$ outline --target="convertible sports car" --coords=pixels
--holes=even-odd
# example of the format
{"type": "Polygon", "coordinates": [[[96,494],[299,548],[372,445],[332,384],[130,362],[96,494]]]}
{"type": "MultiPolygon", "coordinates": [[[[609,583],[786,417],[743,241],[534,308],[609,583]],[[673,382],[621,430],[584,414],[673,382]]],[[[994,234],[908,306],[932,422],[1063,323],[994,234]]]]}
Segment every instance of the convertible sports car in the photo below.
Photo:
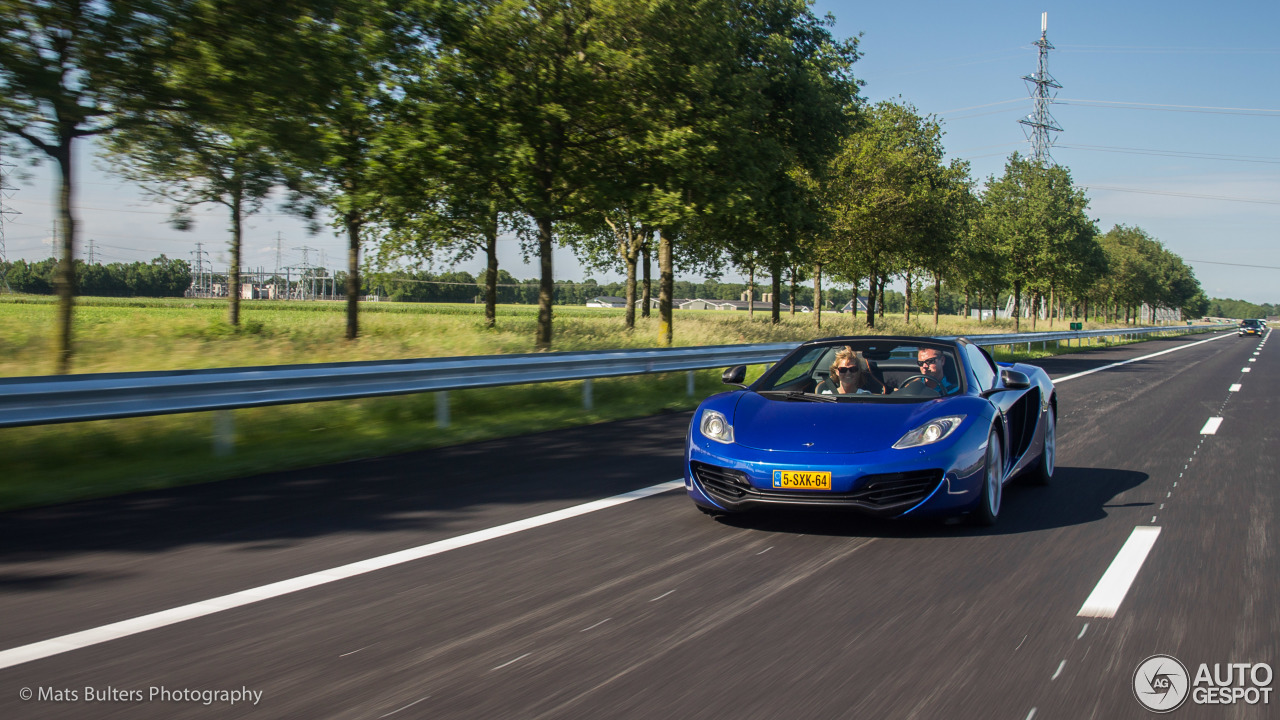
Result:
{"type": "Polygon", "coordinates": [[[994,524],[1000,512],[1004,485],[1019,474],[1039,483],[1048,483],[1054,472],[1056,433],[1056,397],[1052,382],[1042,370],[1031,365],[995,363],[983,349],[962,338],[953,340],[909,337],[843,337],[804,342],[749,386],[744,384],[745,365],[725,370],[724,381],[742,388],[708,397],[695,411],[686,439],[685,484],[692,501],[704,512],[715,515],[782,505],[836,507],[890,517],[968,514],[980,524],[994,524]],[[862,369],[863,392],[832,392],[839,382],[829,376],[834,368],[848,373],[855,364],[862,369]]]}

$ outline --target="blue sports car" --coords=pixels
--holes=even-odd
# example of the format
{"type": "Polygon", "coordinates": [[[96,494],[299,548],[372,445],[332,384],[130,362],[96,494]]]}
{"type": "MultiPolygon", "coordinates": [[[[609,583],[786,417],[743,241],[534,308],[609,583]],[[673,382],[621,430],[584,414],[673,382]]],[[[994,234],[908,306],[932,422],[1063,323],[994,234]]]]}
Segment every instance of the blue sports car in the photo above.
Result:
{"type": "Polygon", "coordinates": [[[704,512],[715,515],[773,506],[840,507],[880,516],[969,515],[980,524],[994,524],[1000,512],[1004,484],[1018,475],[1046,484],[1054,473],[1056,406],[1054,386],[1044,371],[1031,365],[995,363],[987,352],[967,340],[880,336],[832,338],[803,343],[749,385],[744,385],[745,365],[725,370],[724,382],[741,388],[709,397],[696,409],[686,439],[685,484],[692,501],[704,512]]]}

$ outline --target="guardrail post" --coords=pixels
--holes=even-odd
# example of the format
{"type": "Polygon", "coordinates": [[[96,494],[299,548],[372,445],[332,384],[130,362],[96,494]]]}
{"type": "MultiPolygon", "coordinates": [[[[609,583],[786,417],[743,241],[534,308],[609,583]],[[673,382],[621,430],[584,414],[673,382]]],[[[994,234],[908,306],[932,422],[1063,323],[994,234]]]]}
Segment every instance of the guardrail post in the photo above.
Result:
{"type": "Polygon", "coordinates": [[[695,372],[692,370],[687,371],[687,395],[690,397],[694,397],[695,393],[695,372]]]}
{"type": "Polygon", "coordinates": [[[584,410],[593,410],[593,398],[592,394],[593,386],[593,381],[590,377],[583,381],[582,397],[583,399],[583,406],[584,410]]]}
{"type": "Polygon", "coordinates": [[[213,448],[215,457],[226,457],[234,454],[234,418],[231,410],[219,410],[214,412],[214,427],[213,448]]]}
{"type": "Polygon", "coordinates": [[[440,391],[436,393],[436,423],[439,428],[447,428],[450,424],[450,414],[449,395],[448,391],[440,391]]]}

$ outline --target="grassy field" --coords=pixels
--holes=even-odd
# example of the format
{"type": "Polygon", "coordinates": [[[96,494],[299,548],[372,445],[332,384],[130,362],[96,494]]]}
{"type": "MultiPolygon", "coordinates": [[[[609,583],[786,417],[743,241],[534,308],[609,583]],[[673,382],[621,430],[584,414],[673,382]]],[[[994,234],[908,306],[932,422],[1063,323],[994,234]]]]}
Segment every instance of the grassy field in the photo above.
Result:
{"type": "MultiPolygon", "coordinates": [[[[703,398],[722,389],[718,371],[697,372],[694,397],[687,396],[685,374],[596,380],[592,410],[582,408],[582,383],[560,383],[452,392],[450,426],[436,426],[434,394],[232,411],[235,450],[227,455],[215,452],[215,413],[203,413],[0,430],[0,509],[24,507],[422,449],[521,433],[690,409],[703,398]]],[[[346,342],[344,306],[338,303],[245,301],[239,331],[225,323],[226,301],[81,298],[74,319],[75,373],[157,370],[533,352],[536,307],[500,306],[496,329],[484,329],[482,306],[363,303],[360,339],[346,342]]],[[[775,327],[763,312],[750,321],[745,312],[677,311],[674,322],[675,344],[683,346],[794,341],[867,332],[864,318],[824,312],[822,331],[814,330],[811,315],[787,315],[775,327]]],[[[0,376],[44,375],[51,371],[55,305],[50,297],[1,295],[0,300],[0,376]]],[[[555,314],[554,350],[657,347],[657,318],[638,319],[635,331],[624,331],[622,310],[562,307],[555,314]]],[[[950,315],[935,328],[930,315],[906,325],[900,316],[878,319],[876,333],[919,335],[982,334],[1013,331],[1012,322],[982,323],[950,315]]]]}

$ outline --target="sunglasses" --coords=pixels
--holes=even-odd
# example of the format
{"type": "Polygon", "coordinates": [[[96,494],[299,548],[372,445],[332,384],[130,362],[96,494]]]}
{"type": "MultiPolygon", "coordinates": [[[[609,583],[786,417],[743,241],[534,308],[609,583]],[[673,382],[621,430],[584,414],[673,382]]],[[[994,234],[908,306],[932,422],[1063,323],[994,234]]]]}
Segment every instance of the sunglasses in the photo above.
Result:
{"type": "Polygon", "coordinates": [[[918,365],[922,367],[933,364],[937,364],[941,362],[941,357],[935,357],[933,358],[924,359],[918,361],[918,365]]]}
{"type": "Polygon", "coordinates": [[[855,367],[837,367],[836,370],[837,373],[845,374],[856,373],[859,369],[855,367]]]}

